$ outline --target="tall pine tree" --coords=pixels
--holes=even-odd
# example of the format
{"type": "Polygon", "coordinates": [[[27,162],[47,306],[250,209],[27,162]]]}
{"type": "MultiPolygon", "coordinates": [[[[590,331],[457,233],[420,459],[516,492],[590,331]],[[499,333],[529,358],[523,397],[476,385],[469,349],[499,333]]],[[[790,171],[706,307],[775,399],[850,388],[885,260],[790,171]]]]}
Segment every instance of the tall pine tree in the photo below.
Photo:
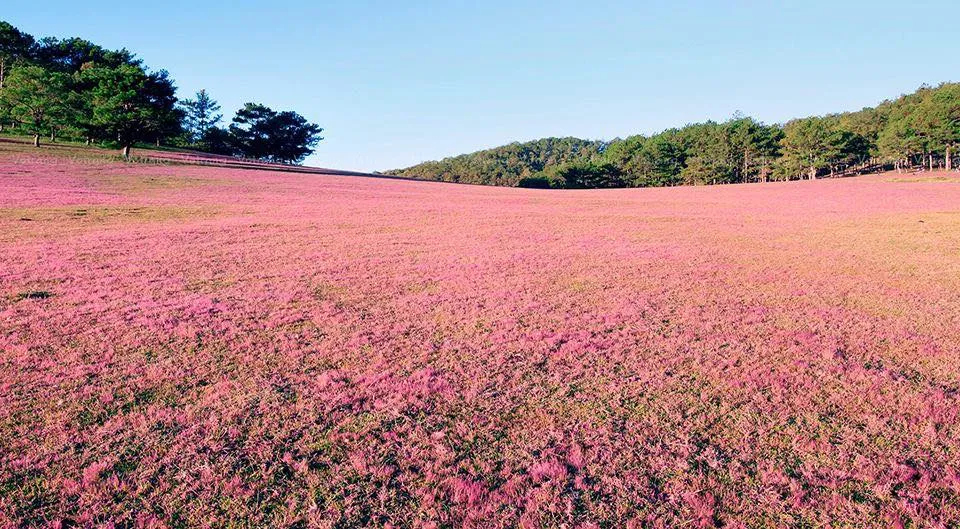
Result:
{"type": "Polygon", "coordinates": [[[181,108],[184,114],[184,127],[192,144],[202,146],[211,129],[217,126],[223,118],[220,105],[209,95],[205,89],[201,89],[196,94],[194,99],[188,99],[181,101],[181,108]]]}

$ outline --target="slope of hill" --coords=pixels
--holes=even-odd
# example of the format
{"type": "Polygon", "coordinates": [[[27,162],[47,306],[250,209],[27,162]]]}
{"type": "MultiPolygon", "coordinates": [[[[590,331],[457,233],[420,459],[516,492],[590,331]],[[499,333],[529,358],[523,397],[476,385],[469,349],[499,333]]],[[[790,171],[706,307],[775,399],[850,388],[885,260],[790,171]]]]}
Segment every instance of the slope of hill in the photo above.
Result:
{"type": "Polygon", "coordinates": [[[604,146],[604,142],[568,138],[548,138],[522,143],[517,142],[496,148],[425,163],[401,170],[388,171],[387,174],[430,180],[508,186],[515,186],[520,180],[561,164],[597,155],[604,146]]]}
{"type": "Polygon", "coordinates": [[[664,131],[648,137],[640,135],[606,142],[554,138],[513,144],[418,165],[389,173],[431,180],[456,181],[508,186],[588,188],[603,187],[636,187],[758,182],[854,174],[897,168],[919,167],[952,169],[957,166],[957,148],[960,144],[960,84],[946,83],[934,88],[924,86],[915,92],[860,111],[797,119],[782,125],[766,125],[751,118],[738,115],[723,123],[709,121],[664,131]]]}
{"type": "Polygon", "coordinates": [[[31,147],[29,141],[22,136],[0,135],[0,150],[24,160],[53,160],[71,157],[80,160],[121,161],[134,164],[150,163],[160,165],[194,165],[240,169],[248,169],[289,173],[361,176],[387,178],[404,178],[371,173],[298,165],[285,164],[241,157],[209,153],[185,149],[171,148],[160,149],[142,146],[131,150],[130,158],[124,161],[117,150],[83,145],[79,143],[63,141],[45,144],[39,147],[31,147]]]}
{"type": "Polygon", "coordinates": [[[735,186],[553,192],[188,165],[129,164],[96,159],[35,157],[7,148],[0,151],[0,527],[480,527],[494,523],[506,527],[827,527],[951,527],[960,524],[960,352],[960,183],[955,173],[885,174],[837,180],[735,186]]]}

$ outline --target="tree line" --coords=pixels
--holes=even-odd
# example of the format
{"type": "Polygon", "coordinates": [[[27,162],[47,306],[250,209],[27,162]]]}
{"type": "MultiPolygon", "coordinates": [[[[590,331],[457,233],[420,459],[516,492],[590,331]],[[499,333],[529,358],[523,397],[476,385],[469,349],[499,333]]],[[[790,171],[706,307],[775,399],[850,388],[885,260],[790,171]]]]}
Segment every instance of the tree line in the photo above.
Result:
{"type": "Polygon", "coordinates": [[[960,84],[946,82],[936,87],[924,86],[916,91],[859,111],[795,119],[783,124],[769,125],[739,114],[724,122],[707,121],[670,129],[651,135],[638,135],[606,142],[566,138],[548,138],[525,143],[517,143],[388,172],[395,175],[441,181],[546,188],[599,188],[721,184],[816,178],[891,169],[903,170],[918,168],[951,170],[956,167],[957,147],[960,142],[960,84]]]}
{"type": "Polygon", "coordinates": [[[322,128],[293,111],[276,111],[259,103],[248,103],[238,110],[228,126],[224,126],[219,104],[203,89],[190,99],[179,99],[174,81],[166,70],[150,71],[136,55],[124,49],[110,50],[80,38],[59,39],[48,36],[39,40],[0,20],[0,131],[32,135],[34,145],[39,147],[42,141],[75,140],[120,148],[124,157],[128,157],[132,146],[145,143],[195,149],[208,152],[282,163],[301,163],[322,139],[322,128]]]}
{"type": "Polygon", "coordinates": [[[593,159],[601,153],[604,147],[604,142],[583,140],[575,138],[546,138],[524,143],[513,143],[504,146],[449,158],[439,161],[426,162],[410,168],[387,172],[391,174],[423,179],[444,181],[507,186],[514,186],[522,179],[532,174],[536,174],[580,160],[593,159]]]}

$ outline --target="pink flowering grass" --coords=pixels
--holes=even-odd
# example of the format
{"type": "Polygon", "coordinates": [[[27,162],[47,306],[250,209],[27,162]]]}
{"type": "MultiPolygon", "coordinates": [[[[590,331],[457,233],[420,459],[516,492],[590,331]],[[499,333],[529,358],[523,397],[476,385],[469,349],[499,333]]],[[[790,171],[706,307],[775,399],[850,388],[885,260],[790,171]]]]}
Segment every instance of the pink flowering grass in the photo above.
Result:
{"type": "Polygon", "coordinates": [[[839,180],[693,188],[556,192],[188,166],[23,162],[11,150],[0,157],[0,527],[584,527],[957,527],[960,520],[960,181],[952,175],[880,175],[839,180]]]}

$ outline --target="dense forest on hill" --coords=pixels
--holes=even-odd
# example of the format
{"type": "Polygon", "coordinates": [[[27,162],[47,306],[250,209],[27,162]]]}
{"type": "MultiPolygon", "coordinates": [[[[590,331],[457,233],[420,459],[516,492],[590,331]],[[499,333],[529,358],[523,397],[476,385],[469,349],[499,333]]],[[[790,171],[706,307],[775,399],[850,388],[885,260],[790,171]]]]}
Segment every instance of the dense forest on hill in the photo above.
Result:
{"type": "Polygon", "coordinates": [[[516,142],[500,147],[445,159],[438,162],[428,162],[394,173],[409,177],[457,182],[512,186],[522,179],[530,175],[579,160],[596,158],[606,146],[603,142],[583,140],[576,138],[546,138],[524,143],[516,142]]]}
{"type": "Polygon", "coordinates": [[[783,124],[768,125],[740,114],[722,123],[710,121],[667,130],[650,136],[638,135],[606,142],[564,138],[550,138],[524,143],[517,143],[395,170],[388,174],[432,180],[511,186],[570,188],[669,186],[753,182],[833,176],[892,168],[956,168],[956,148],[960,141],[960,84],[945,83],[935,87],[924,86],[913,93],[859,111],[796,119],[783,124]]]}
{"type": "Polygon", "coordinates": [[[323,129],[293,111],[275,111],[262,104],[248,103],[238,111],[228,127],[221,127],[220,105],[203,89],[192,99],[179,99],[174,81],[166,70],[151,70],[133,53],[125,49],[111,50],[79,37],[61,39],[52,37],[36,38],[0,20],[0,132],[32,136],[34,145],[66,139],[121,148],[127,157],[131,146],[141,143],[179,147],[282,163],[299,163],[314,150],[323,129]]]}

